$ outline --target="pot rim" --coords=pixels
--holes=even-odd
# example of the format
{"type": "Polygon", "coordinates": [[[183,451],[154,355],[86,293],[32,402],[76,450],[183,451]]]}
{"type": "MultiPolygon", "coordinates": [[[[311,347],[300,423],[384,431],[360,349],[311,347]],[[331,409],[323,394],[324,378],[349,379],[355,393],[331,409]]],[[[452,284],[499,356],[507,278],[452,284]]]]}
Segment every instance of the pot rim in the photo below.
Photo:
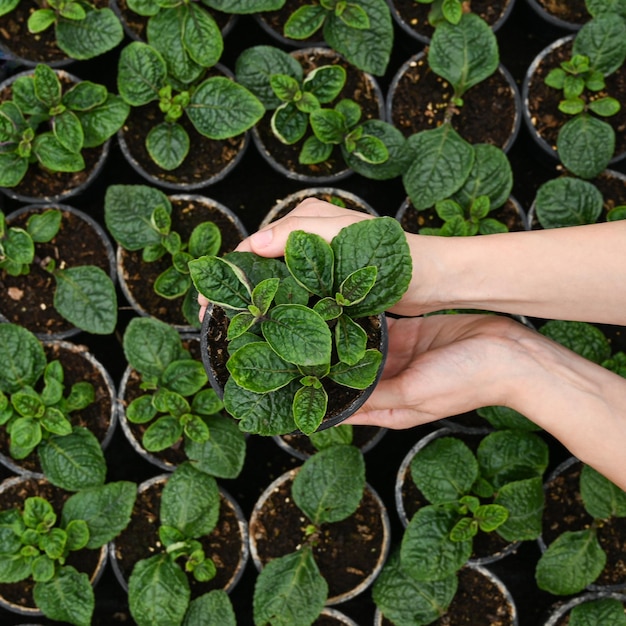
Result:
{"type": "MultiPolygon", "coordinates": [[[[35,607],[18,605],[8,601],[2,596],[0,591],[0,607],[9,611],[15,614],[32,617],[38,617],[44,615],[42,611],[35,607]]],[[[105,543],[99,550],[99,558],[95,570],[90,577],[90,581],[92,588],[98,583],[105,569],[108,560],[109,548],[109,544],[105,543]]],[[[7,478],[0,483],[0,494],[15,485],[28,480],[43,480],[36,474],[28,472],[7,478]]]]}
{"type": "MultiPolygon", "coordinates": [[[[230,507],[235,514],[237,519],[237,526],[241,536],[241,551],[239,561],[235,571],[223,589],[227,593],[233,590],[241,578],[245,569],[250,556],[248,523],[239,504],[229,492],[222,486],[218,483],[219,492],[223,503],[230,507]]],[[[116,541],[114,540],[108,543],[108,548],[110,563],[116,579],[118,583],[126,593],[128,591],[128,583],[123,574],[116,555],[116,541]]],[[[156,485],[164,484],[171,475],[171,472],[155,475],[145,480],[137,486],[137,494],[141,493],[156,485]]]]}
{"type": "MultiPolygon", "coordinates": [[[[13,219],[25,213],[32,212],[40,212],[49,209],[57,209],[62,212],[67,211],[87,223],[96,233],[100,239],[106,251],[109,269],[108,274],[114,286],[117,286],[117,276],[115,255],[115,251],[108,234],[104,227],[86,212],[73,206],[57,202],[49,203],[39,202],[20,207],[6,216],[7,225],[13,219]]],[[[82,329],[74,326],[70,326],[65,330],[51,333],[37,332],[31,331],[39,340],[62,340],[70,338],[82,332],[82,329]]],[[[0,322],[8,321],[6,317],[0,312],[0,322]]]]}
{"type": "MultiPolygon", "coordinates": [[[[379,506],[383,528],[383,535],[381,539],[381,552],[376,564],[370,573],[356,586],[352,590],[333,596],[329,596],[324,606],[331,606],[345,602],[356,597],[372,585],[383,567],[389,553],[391,544],[391,533],[390,522],[386,506],[374,488],[367,481],[364,488],[372,495],[379,506]]],[[[294,478],[300,467],[296,467],[283,473],[271,482],[263,491],[253,506],[247,527],[251,529],[259,512],[271,494],[275,491],[284,483],[294,478]]],[[[249,532],[250,555],[258,573],[264,568],[257,551],[257,546],[254,534],[249,532]]]]}
{"type": "MultiPolygon", "coordinates": [[[[145,309],[135,298],[125,278],[124,265],[124,258],[127,251],[118,243],[115,256],[116,262],[116,273],[118,282],[121,290],[125,298],[136,313],[143,317],[154,317],[169,324],[180,333],[197,333],[199,328],[186,324],[180,324],[170,323],[145,309]]],[[[197,194],[178,193],[169,195],[169,199],[175,201],[179,200],[193,202],[214,208],[230,219],[238,233],[241,241],[247,237],[248,233],[243,223],[237,214],[221,202],[212,198],[203,195],[197,194]]]]}
{"type": "Polygon", "coordinates": [[[583,24],[580,24],[564,20],[554,15],[548,11],[536,0],[526,0],[528,4],[535,13],[546,22],[552,26],[569,31],[579,31],[583,24]]]}
{"type": "Polygon", "coordinates": [[[293,49],[304,48],[311,46],[322,47],[329,47],[323,39],[318,41],[302,40],[297,40],[286,37],[281,33],[270,26],[268,22],[264,18],[263,13],[255,13],[253,16],[255,20],[266,34],[268,35],[278,42],[293,49]]]}
{"type": "Polygon", "coordinates": [[[560,618],[567,614],[577,605],[598,599],[610,598],[618,600],[626,605],[626,594],[622,593],[607,591],[592,591],[576,596],[566,601],[561,601],[554,604],[548,609],[548,616],[542,626],[555,626],[560,618]]]}
{"type": "MultiPolygon", "coordinates": [[[[108,426],[104,437],[100,443],[100,446],[103,451],[107,449],[114,434],[118,419],[118,407],[116,386],[109,372],[104,366],[93,354],[86,346],[82,346],[62,340],[50,339],[45,339],[41,342],[46,345],[58,345],[69,352],[74,352],[79,354],[89,362],[101,375],[108,390],[111,403],[111,408],[108,426]]],[[[17,460],[4,453],[0,453],[0,463],[12,471],[18,474],[26,474],[40,478],[46,478],[42,472],[35,472],[24,469],[17,460]]]]}
{"type": "MultiPolygon", "coordinates": [[[[515,113],[512,126],[509,137],[503,146],[498,146],[507,154],[515,142],[519,134],[521,128],[523,111],[524,109],[521,95],[516,82],[509,70],[500,62],[496,71],[500,73],[506,82],[511,92],[515,105],[515,113]]],[[[426,56],[426,52],[423,50],[408,58],[398,69],[392,78],[388,88],[385,100],[385,119],[391,122],[393,118],[393,100],[400,81],[412,65],[426,56]]]]}

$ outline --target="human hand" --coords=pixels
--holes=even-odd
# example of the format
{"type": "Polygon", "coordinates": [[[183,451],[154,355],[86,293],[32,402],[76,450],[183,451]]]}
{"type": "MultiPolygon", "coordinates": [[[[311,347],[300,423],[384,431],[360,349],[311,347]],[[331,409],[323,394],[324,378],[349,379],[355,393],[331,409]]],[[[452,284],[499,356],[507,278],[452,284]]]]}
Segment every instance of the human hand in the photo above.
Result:
{"type": "Polygon", "coordinates": [[[493,315],[454,314],[414,318],[388,319],[389,333],[389,349],[381,379],[362,409],[345,422],[354,424],[379,426],[396,429],[407,428],[463,413],[483,406],[507,404],[513,395],[512,385],[517,382],[527,363],[520,341],[525,336],[545,339],[533,331],[509,318],[493,315]]]}

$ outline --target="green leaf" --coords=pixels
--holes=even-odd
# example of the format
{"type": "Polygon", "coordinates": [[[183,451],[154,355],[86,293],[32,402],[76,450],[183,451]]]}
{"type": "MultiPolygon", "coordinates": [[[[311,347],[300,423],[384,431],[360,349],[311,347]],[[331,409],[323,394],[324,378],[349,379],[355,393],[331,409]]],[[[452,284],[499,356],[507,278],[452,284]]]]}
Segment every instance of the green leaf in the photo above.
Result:
{"type": "Polygon", "coordinates": [[[230,598],[226,592],[218,589],[206,593],[191,601],[183,622],[183,626],[236,626],[236,618],[230,598]]]}
{"type": "Polygon", "coordinates": [[[84,112],[77,111],[76,113],[80,120],[84,133],[84,148],[96,147],[104,144],[106,140],[110,138],[121,128],[127,117],[130,111],[129,105],[119,96],[112,94],[108,94],[104,103],[84,112]]]}
{"type": "Polygon", "coordinates": [[[222,245],[222,237],[220,229],[214,222],[209,221],[205,221],[194,228],[189,238],[188,249],[190,254],[195,258],[205,255],[217,255],[222,245]]]}
{"type": "Polygon", "coordinates": [[[324,162],[328,160],[332,154],[333,148],[333,144],[324,143],[318,139],[314,134],[305,140],[298,158],[299,163],[306,165],[312,165],[324,162]]]}
{"type": "Polygon", "coordinates": [[[492,532],[499,528],[509,518],[509,513],[506,507],[493,503],[479,506],[474,514],[475,518],[478,523],[480,529],[484,532],[492,532]]]}
{"type": "Polygon", "coordinates": [[[186,575],[178,565],[166,554],[159,554],[149,558],[138,561],[134,567],[128,581],[129,607],[132,616],[139,626],[154,626],[154,624],[181,624],[190,601],[190,590],[186,575]]]}
{"type": "Polygon", "coordinates": [[[313,131],[318,140],[326,144],[340,144],[348,130],[343,116],[337,111],[333,109],[322,109],[321,108],[312,112],[309,117],[310,124],[313,131]]]}
{"type": "Polygon", "coordinates": [[[51,483],[69,491],[74,491],[103,484],[106,476],[106,464],[102,450],[96,437],[87,428],[75,427],[72,433],[62,437],[54,436],[42,442],[38,449],[39,458],[43,472],[51,483]]]}
{"type": "Polygon", "coordinates": [[[581,591],[596,580],[604,568],[607,557],[599,543],[594,530],[587,529],[580,531],[566,531],[550,544],[537,563],[535,574],[536,581],[539,588],[555,595],[571,595],[581,591]]]}
{"type": "Polygon", "coordinates": [[[265,111],[260,101],[244,87],[227,78],[218,76],[206,79],[193,93],[187,112],[190,119],[197,131],[201,134],[212,139],[227,139],[243,133],[256,124],[262,117],[265,111]]]}
{"type": "Polygon", "coordinates": [[[596,519],[608,519],[614,517],[626,517],[626,493],[594,469],[587,465],[583,465],[580,480],[580,492],[585,508],[590,515],[596,519]]]}
{"type": "Polygon", "coordinates": [[[388,5],[385,0],[359,0],[358,5],[367,15],[370,27],[357,29],[345,23],[340,16],[331,13],[324,24],[324,39],[329,46],[338,52],[359,69],[381,77],[386,71],[392,49],[394,36],[393,23],[388,5]]]}
{"type": "Polygon", "coordinates": [[[87,574],[78,571],[70,566],[65,566],[60,569],[55,577],[50,581],[36,583],[33,590],[33,596],[37,607],[50,619],[62,622],[68,622],[77,626],[90,626],[95,604],[93,589],[87,574]]]}
{"type": "Polygon", "coordinates": [[[190,145],[190,139],[188,133],[180,124],[167,122],[163,122],[150,129],[146,139],[146,147],[153,161],[161,168],[168,171],[175,169],[181,165],[189,153],[190,145]]]}
{"type": "Polygon", "coordinates": [[[27,24],[28,31],[31,33],[39,33],[44,31],[56,21],[56,15],[53,9],[38,9],[31,13],[28,19],[27,24]]]}
{"type": "Polygon", "coordinates": [[[498,534],[508,541],[536,540],[540,535],[542,530],[542,517],[544,506],[544,495],[541,476],[508,483],[499,489],[493,503],[506,507],[509,513],[508,519],[497,529],[498,534]]]}
{"type": "Polygon", "coordinates": [[[309,546],[297,551],[271,560],[261,571],[256,581],[253,600],[254,624],[266,624],[270,623],[274,626],[302,626],[313,623],[322,611],[328,595],[328,585],[320,573],[309,546]]]}
{"type": "Polygon", "coordinates": [[[455,96],[462,96],[468,89],[484,80],[496,71],[499,63],[498,44],[494,33],[487,23],[475,13],[465,13],[459,23],[455,25],[444,22],[437,26],[432,37],[428,51],[428,64],[434,72],[449,82],[454,88],[455,96]]]}
{"type": "Polygon", "coordinates": [[[610,343],[600,328],[590,323],[559,320],[549,320],[540,329],[541,333],[589,360],[599,364],[610,357],[611,350],[610,343]]]}
{"type": "Polygon", "coordinates": [[[210,533],[217,523],[219,517],[220,503],[220,498],[218,486],[214,478],[201,471],[187,461],[178,466],[168,479],[163,489],[161,500],[160,519],[162,525],[171,526],[177,529],[187,538],[197,538],[210,533]]]}
{"type": "Polygon", "coordinates": [[[319,235],[302,231],[294,231],[289,234],[285,248],[285,261],[290,272],[299,283],[309,291],[323,298],[333,294],[333,276],[334,256],[330,245],[319,235]]]}
{"type": "Polygon", "coordinates": [[[123,342],[124,353],[128,363],[145,377],[158,378],[170,363],[183,357],[183,346],[178,332],[170,325],[153,318],[134,317],[129,323],[124,333],[123,342]]]}
{"type": "Polygon", "coordinates": [[[291,39],[302,40],[307,39],[321,28],[328,14],[324,7],[317,5],[304,5],[297,8],[288,18],[284,26],[284,36],[291,39]]]}
{"type": "Polygon", "coordinates": [[[368,266],[354,271],[353,273],[346,277],[339,287],[339,294],[338,298],[343,306],[352,306],[361,303],[372,289],[376,281],[377,275],[377,270],[376,266],[368,266]]]}
{"type": "Polygon", "coordinates": [[[385,564],[372,589],[372,595],[376,605],[387,619],[396,624],[428,624],[436,620],[445,613],[456,594],[458,583],[456,575],[452,575],[439,581],[418,581],[408,575],[402,567],[398,553],[393,553],[385,564]]]}
{"type": "Polygon", "coordinates": [[[30,216],[27,223],[27,231],[34,242],[41,243],[48,243],[58,232],[62,218],[62,214],[59,210],[50,209],[30,216]]]}
{"type": "Polygon", "coordinates": [[[81,550],[86,547],[89,542],[90,535],[87,523],[83,520],[72,520],[66,525],[67,543],[67,548],[71,551],[81,550]]]}
{"type": "Polygon", "coordinates": [[[60,410],[53,407],[48,407],[41,419],[41,426],[50,433],[60,436],[68,436],[72,431],[72,426],[70,422],[60,410]]]}
{"type": "Polygon", "coordinates": [[[118,90],[124,101],[133,106],[141,106],[159,98],[159,91],[165,84],[167,76],[167,68],[164,60],[158,51],[145,43],[137,41],[129,44],[121,50],[118,66],[117,82],[118,90]]]}
{"type": "Polygon", "coordinates": [[[297,505],[314,524],[331,523],[346,519],[356,511],[361,501],[365,487],[365,466],[362,454],[359,449],[353,446],[334,446],[320,451],[307,459],[295,477],[292,488],[292,495],[297,505]]]}
{"type": "Polygon", "coordinates": [[[472,486],[479,476],[479,468],[475,456],[465,443],[459,439],[452,437],[438,437],[416,453],[411,462],[410,468],[413,481],[429,502],[436,504],[457,500],[462,496],[470,493],[472,486]]]}
{"type": "Polygon", "coordinates": [[[340,361],[350,366],[355,365],[364,358],[367,346],[367,334],[363,328],[356,322],[348,316],[342,314],[338,320],[335,330],[335,344],[340,361]]]}
{"type": "Polygon", "coordinates": [[[459,519],[457,513],[452,509],[429,505],[419,509],[410,521],[405,530],[401,543],[401,558],[402,568],[413,578],[419,581],[425,581],[444,580],[459,570],[470,558],[472,550],[472,540],[452,541],[449,534],[459,519]]]}
{"type": "Polygon", "coordinates": [[[475,155],[473,148],[448,124],[444,124],[438,128],[420,132],[411,136],[408,141],[411,153],[416,157],[403,175],[403,184],[416,209],[421,210],[431,207],[438,201],[449,197],[459,190],[467,179],[473,166],[475,155]]]}
{"type": "Polygon", "coordinates": [[[315,96],[320,103],[329,103],[338,97],[346,81],[347,74],[345,68],[340,65],[329,65],[315,68],[307,74],[303,82],[303,88],[315,96]]]}
{"type": "Polygon", "coordinates": [[[610,97],[596,99],[589,103],[590,110],[597,115],[605,117],[613,116],[619,112],[621,108],[619,101],[610,97]]]}
{"type": "Polygon", "coordinates": [[[73,111],[87,111],[105,103],[108,95],[107,89],[102,85],[96,84],[87,80],[74,84],[63,96],[62,101],[64,105],[73,111]]]}
{"type": "Polygon", "coordinates": [[[351,28],[363,30],[370,28],[370,22],[367,14],[358,4],[346,2],[346,3],[342,5],[342,10],[336,10],[335,13],[345,24],[351,28]]]}
{"type": "Polygon", "coordinates": [[[188,262],[190,275],[197,290],[215,304],[225,308],[240,310],[246,310],[251,302],[251,287],[242,272],[234,265],[224,258],[208,256],[188,262]]]}
{"type": "Polygon", "coordinates": [[[196,393],[207,384],[208,380],[206,372],[201,362],[191,359],[175,360],[168,364],[160,378],[160,382],[164,387],[181,395],[186,397],[191,396],[196,393]]]}
{"type": "Polygon", "coordinates": [[[289,145],[294,144],[301,140],[304,136],[308,127],[309,122],[309,118],[307,114],[299,110],[297,106],[292,102],[287,102],[277,107],[272,116],[270,122],[273,134],[283,143],[289,145]]]}
{"type": "MultiPolygon", "coordinates": [[[[330,362],[331,357],[332,339],[329,327],[318,313],[302,305],[295,304],[291,305],[278,305],[269,312],[269,319],[264,320],[261,325],[264,338],[280,358],[288,362],[301,366],[314,366],[330,362]]],[[[254,391],[263,391],[260,389],[250,389],[254,391]]]]}
{"type": "Polygon", "coordinates": [[[340,362],[332,366],[328,377],[337,384],[355,389],[365,389],[371,385],[375,380],[382,363],[382,353],[375,349],[367,349],[362,359],[353,365],[340,362]]]}
{"type": "Polygon", "coordinates": [[[231,375],[238,385],[250,391],[257,393],[263,393],[279,389],[287,384],[297,376],[299,372],[295,365],[284,360],[265,342],[258,341],[243,346],[231,355],[227,363],[227,367],[231,375]]]}
{"type": "Polygon", "coordinates": [[[328,396],[320,383],[320,387],[310,386],[304,386],[299,389],[294,396],[292,409],[296,426],[306,435],[310,435],[318,429],[326,413],[328,401],[328,396]]]}
{"type": "Polygon", "coordinates": [[[85,18],[79,21],[60,19],[56,26],[56,39],[58,47],[68,55],[75,59],[82,60],[90,59],[103,54],[113,49],[122,42],[124,35],[123,28],[120,21],[110,8],[106,7],[101,9],[88,9],[85,18]]]}
{"type": "Polygon", "coordinates": [[[615,134],[612,127],[608,123],[590,115],[580,115],[567,122],[561,127],[557,139],[557,152],[564,166],[575,175],[587,179],[593,178],[604,170],[613,156],[615,148],[615,134]]]}
{"type": "Polygon", "coordinates": [[[54,575],[54,560],[44,554],[35,558],[32,563],[32,577],[34,582],[46,582],[52,579],[54,575]]]}
{"type": "Polygon", "coordinates": [[[54,305],[59,314],[76,326],[87,332],[98,334],[112,334],[117,321],[117,298],[115,288],[111,279],[101,268],[94,266],[80,266],[54,271],[57,284],[54,296],[54,305]]]}
{"type": "MultiPolygon", "coordinates": [[[[348,150],[356,157],[368,163],[373,165],[385,163],[389,157],[388,151],[384,143],[378,138],[365,135],[355,141],[354,149],[348,150]]],[[[347,137],[346,142],[347,144],[348,139],[347,137]]]]}
{"type": "Polygon", "coordinates": [[[606,76],[614,72],[623,64],[626,57],[626,24],[623,19],[615,19],[615,15],[610,13],[601,13],[586,22],[576,35],[574,39],[572,51],[574,55],[581,54],[589,57],[590,69],[598,71],[606,76]]]}
{"type": "Polygon", "coordinates": [[[601,214],[603,205],[603,198],[601,193],[591,182],[572,177],[562,177],[549,180],[540,186],[535,197],[535,207],[537,218],[543,228],[554,228],[595,223],[601,214]]]}
{"type": "Polygon", "coordinates": [[[230,417],[216,415],[204,418],[210,432],[210,438],[201,444],[190,440],[185,443],[185,453],[194,467],[203,472],[219,478],[236,478],[240,473],[243,467],[246,451],[246,443],[245,436],[230,417]]]}
{"type": "Polygon", "coordinates": [[[589,599],[573,606],[569,614],[569,626],[594,626],[600,624],[610,624],[613,626],[626,626],[626,614],[624,610],[623,602],[613,597],[598,597],[589,599]]]}
{"type": "Polygon", "coordinates": [[[270,85],[274,93],[282,102],[287,103],[294,101],[297,97],[301,96],[300,89],[300,81],[290,75],[277,73],[278,74],[273,74],[269,77],[270,85]]]}
{"type": "Polygon", "coordinates": [[[179,420],[175,417],[169,415],[160,417],[149,426],[144,433],[142,440],[142,444],[145,449],[151,452],[161,451],[171,447],[183,436],[183,428],[179,420]]]}
{"type": "Polygon", "coordinates": [[[87,549],[96,549],[113,540],[128,525],[136,497],[137,489],[134,483],[127,481],[116,481],[84,489],[73,495],[64,503],[62,514],[62,524],[67,527],[72,523],[80,520],[85,522],[89,530],[89,539],[86,545],[87,549]]]}
{"type": "Polygon", "coordinates": [[[199,4],[189,3],[183,22],[183,46],[193,61],[204,67],[213,67],[219,60],[222,54],[224,46],[221,31],[215,20],[207,10],[199,4]]]}
{"type": "Polygon", "coordinates": [[[52,132],[47,132],[37,136],[33,143],[33,152],[44,167],[52,171],[67,172],[78,172],[85,169],[85,162],[81,154],[69,150],[64,146],[60,142],[52,132]]]}
{"type": "Polygon", "coordinates": [[[3,0],[0,4],[0,15],[5,15],[9,13],[15,9],[19,5],[19,0],[3,0]]]}
{"type": "Polygon", "coordinates": [[[61,100],[61,96],[62,90],[60,81],[55,71],[45,64],[38,64],[35,68],[33,75],[33,86],[36,97],[49,109],[58,104],[61,100]]]}
{"type": "Polygon", "coordinates": [[[29,164],[28,158],[25,158],[13,153],[7,154],[0,154],[0,186],[9,188],[18,185],[25,175],[28,170],[29,164]]]}
{"type": "Polygon", "coordinates": [[[405,233],[399,223],[391,218],[376,218],[357,222],[341,230],[331,243],[336,260],[335,273],[335,286],[340,285],[355,271],[365,267],[374,266],[377,270],[377,277],[375,285],[362,302],[350,307],[347,311],[352,318],[378,314],[392,307],[401,297],[407,289],[412,273],[412,264],[405,233]]]}

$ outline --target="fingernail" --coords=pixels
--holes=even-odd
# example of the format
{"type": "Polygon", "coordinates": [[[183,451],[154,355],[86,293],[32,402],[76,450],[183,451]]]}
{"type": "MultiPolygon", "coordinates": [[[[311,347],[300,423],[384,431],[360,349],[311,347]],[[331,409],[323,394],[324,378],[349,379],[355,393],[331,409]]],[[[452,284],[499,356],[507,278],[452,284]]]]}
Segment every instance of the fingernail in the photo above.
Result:
{"type": "Polygon", "coordinates": [[[273,229],[267,229],[258,231],[251,236],[251,242],[255,248],[263,248],[269,245],[273,238],[273,229]]]}

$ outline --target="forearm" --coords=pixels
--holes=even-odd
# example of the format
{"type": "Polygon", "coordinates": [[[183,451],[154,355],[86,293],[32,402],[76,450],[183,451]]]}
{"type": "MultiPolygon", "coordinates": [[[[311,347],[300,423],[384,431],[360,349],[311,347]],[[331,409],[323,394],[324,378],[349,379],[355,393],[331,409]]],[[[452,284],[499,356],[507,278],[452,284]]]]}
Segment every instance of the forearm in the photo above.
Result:
{"type": "Polygon", "coordinates": [[[567,228],[460,238],[408,235],[415,265],[412,285],[398,313],[410,315],[448,308],[480,309],[539,317],[618,324],[626,323],[626,221],[567,228]]]}
{"type": "Polygon", "coordinates": [[[544,337],[536,334],[521,339],[519,343],[521,357],[514,364],[516,375],[510,378],[506,392],[508,405],[529,418],[555,437],[574,455],[626,490],[626,379],[581,357],[544,337]]]}

